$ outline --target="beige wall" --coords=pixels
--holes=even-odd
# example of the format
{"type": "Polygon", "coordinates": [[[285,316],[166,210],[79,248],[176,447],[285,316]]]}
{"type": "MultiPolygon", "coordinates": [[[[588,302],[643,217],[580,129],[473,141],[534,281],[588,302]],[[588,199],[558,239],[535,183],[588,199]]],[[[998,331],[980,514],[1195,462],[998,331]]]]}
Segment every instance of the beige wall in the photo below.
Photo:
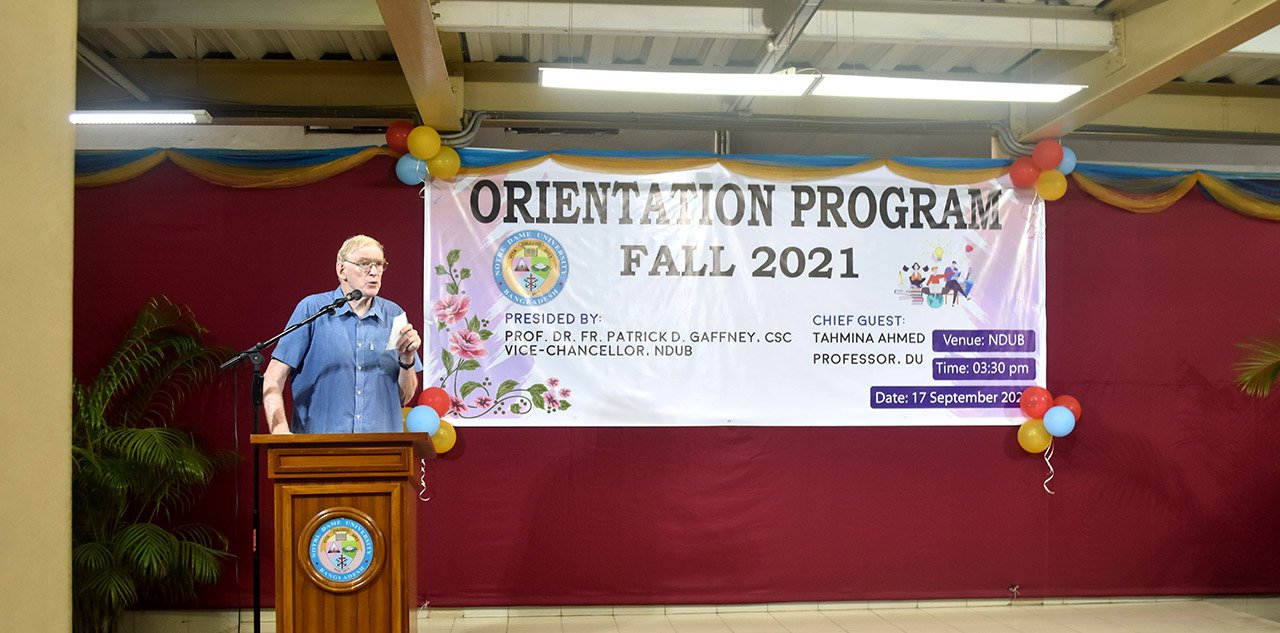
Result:
{"type": "Polygon", "coordinates": [[[0,618],[4,631],[66,632],[70,630],[70,429],[73,133],[66,117],[74,105],[76,3],[71,0],[9,0],[0,3],[0,137],[0,273],[5,305],[0,310],[0,403],[0,429],[5,453],[0,458],[0,511],[8,538],[0,584],[5,613],[0,618]]]}

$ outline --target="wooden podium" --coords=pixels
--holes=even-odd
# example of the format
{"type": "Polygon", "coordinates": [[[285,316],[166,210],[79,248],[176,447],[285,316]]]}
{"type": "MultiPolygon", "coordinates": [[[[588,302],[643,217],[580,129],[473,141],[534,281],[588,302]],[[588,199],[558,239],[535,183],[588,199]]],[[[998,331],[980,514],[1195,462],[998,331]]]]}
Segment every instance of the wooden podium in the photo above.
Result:
{"type": "Polygon", "coordinates": [[[417,433],[251,435],[251,443],[266,450],[267,475],[273,482],[275,522],[275,599],[277,633],[404,633],[416,630],[416,519],[421,459],[435,457],[429,435],[417,433]]]}

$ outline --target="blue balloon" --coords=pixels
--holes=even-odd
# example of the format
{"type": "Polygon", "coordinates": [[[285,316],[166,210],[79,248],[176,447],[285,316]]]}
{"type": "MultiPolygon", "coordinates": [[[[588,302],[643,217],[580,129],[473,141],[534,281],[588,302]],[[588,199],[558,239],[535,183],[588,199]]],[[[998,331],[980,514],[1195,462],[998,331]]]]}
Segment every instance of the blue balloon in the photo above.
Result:
{"type": "Polygon", "coordinates": [[[1043,416],[1043,423],[1046,430],[1049,434],[1055,437],[1063,437],[1071,433],[1074,428],[1076,420],[1074,415],[1071,410],[1064,406],[1055,406],[1048,409],[1043,416]]]}
{"type": "Polygon", "coordinates": [[[401,182],[407,185],[417,185],[424,182],[428,173],[426,162],[417,158],[410,154],[404,154],[397,161],[395,169],[397,177],[401,182]]]}
{"type": "Polygon", "coordinates": [[[1074,151],[1064,146],[1061,151],[1063,155],[1058,167],[1057,170],[1064,175],[1070,174],[1076,168],[1077,158],[1074,151]]]}
{"type": "Polygon", "coordinates": [[[423,405],[419,405],[412,408],[407,415],[405,419],[406,427],[409,432],[422,433],[432,435],[440,428],[440,419],[439,415],[433,408],[423,405]]]}

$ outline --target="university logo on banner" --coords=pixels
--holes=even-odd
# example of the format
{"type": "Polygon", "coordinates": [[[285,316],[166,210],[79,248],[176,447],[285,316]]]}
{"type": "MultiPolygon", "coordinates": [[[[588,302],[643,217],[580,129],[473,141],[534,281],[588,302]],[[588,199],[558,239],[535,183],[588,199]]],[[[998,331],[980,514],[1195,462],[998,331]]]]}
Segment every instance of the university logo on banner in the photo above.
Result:
{"type": "Polygon", "coordinates": [[[557,296],[568,280],[569,262],[566,254],[556,239],[540,231],[519,231],[506,239],[498,249],[494,257],[493,268],[494,280],[505,297],[512,302],[520,305],[533,306],[543,305],[557,296]]]}
{"type": "Polygon", "coordinates": [[[772,180],[743,176],[720,165],[635,176],[576,169],[548,159],[504,172],[433,182],[427,200],[425,382],[445,388],[452,400],[451,418],[461,424],[498,426],[743,425],[1004,425],[1021,423],[1017,397],[1027,385],[1045,382],[1043,202],[1022,200],[995,180],[944,186],[915,181],[882,168],[860,174],[772,180]]]}

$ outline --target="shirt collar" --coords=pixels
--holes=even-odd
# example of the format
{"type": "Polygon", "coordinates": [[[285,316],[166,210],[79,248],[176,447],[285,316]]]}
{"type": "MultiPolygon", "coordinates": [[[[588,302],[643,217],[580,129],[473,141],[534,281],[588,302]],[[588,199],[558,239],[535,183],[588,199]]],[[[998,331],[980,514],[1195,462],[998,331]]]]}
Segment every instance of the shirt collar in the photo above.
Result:
{"type": "MultiPolygon", "coordinates": [[[[383,307],[385,302],[380,301],[376,296],[372,298],[372,304],[370,309],[365,315],[365,317],[374,317],[380,320],[385,320],[385,316],[383,307]]],[[[331,293],[331,299],[336,300],[345,296],[340,286],[331,293]]],[[[356,316],[349,302],[342,307],[341,312],[350,314],[356,316]]]]}

